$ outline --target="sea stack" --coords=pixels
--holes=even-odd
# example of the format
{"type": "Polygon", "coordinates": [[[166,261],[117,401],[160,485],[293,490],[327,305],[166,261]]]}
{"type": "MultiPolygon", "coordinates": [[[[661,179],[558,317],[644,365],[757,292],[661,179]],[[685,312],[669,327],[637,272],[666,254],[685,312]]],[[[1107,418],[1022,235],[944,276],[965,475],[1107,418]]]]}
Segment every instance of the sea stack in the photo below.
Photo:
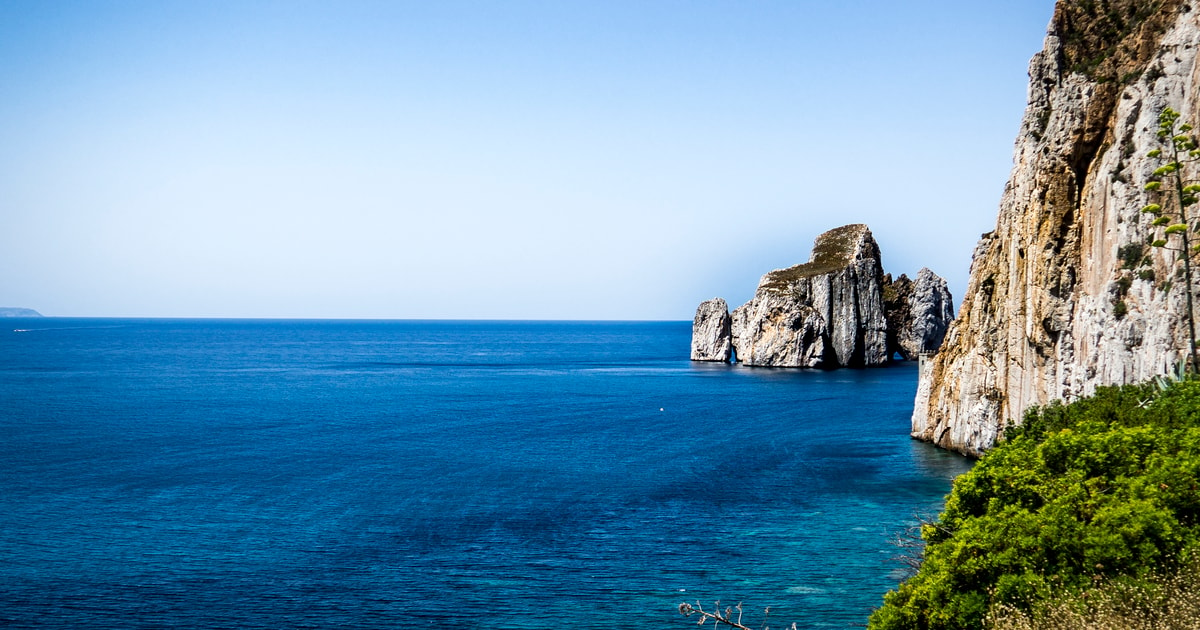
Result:
{"type": "Polygon", "coordinates": [[[691,359],[695,361],[708,361],[729,362],[731,357],[730,317],[727,304],[724,299],[718,297],[701,303],[697,310],[693,323],[691,359]]]}
{"type": "MultiPolygon", "coordinates": [[[[772,271],[762,276],[753,299],[727,315],[724,301],[719,298],[701,303],[693,323],[692,359],[709,361],[736,361],[750,366],[827,368],[879,366],[891,361],[893,348],[889,344],[889,315],[884,298],[885,282],[879,248],[866,224],[851,224],[825,232],[816,238],[809,261],[789,268],[772,271]],[[728,354],[726,339],[733,355],[728,354]]],[[[934,350],[950,318],[950,297],[943,280],[924,269],[916,284],[921,287],[919,299],[914,285],[894,307],[905,312],[890,318],[908,323],[906,330],[894,337],[907,340],[917,339],[915,354],[934,350]]]]}
{"type": "Polygon", "coordinates": [[[922,267],[915,282],[904,275],[892,282],[890,275],[884,277],[885,310],[888,323],[888,354],[898,354],[905,359],[913,359],[936,352],[941,345],[948,327],[954,316],[951,296],[946,281],[928,269],[922,267]]]}

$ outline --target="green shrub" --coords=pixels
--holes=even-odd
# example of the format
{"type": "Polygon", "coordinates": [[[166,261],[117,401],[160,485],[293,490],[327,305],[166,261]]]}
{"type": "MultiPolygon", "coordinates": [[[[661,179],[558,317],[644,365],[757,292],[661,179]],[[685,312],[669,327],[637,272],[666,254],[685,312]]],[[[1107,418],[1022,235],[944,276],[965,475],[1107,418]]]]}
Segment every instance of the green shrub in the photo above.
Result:
{"type": "Polygon", "coordinates": [[[1001,605],[990,612],[985,626],[994,630],[1059,630],[1067,628],[1075,630],[1194,630],[1200,626],[1200,563],[1194,559],[1181,569],[1140,583],[1117,579],[1078,595],[1065,594],[1048,599],[1029,611],[1001,605]]]}
{"type": "Polygon", "coordinates": [[[1175,568],[1200,542],[1200,383],[1188,382],[1163,387],[1156,384],[1099,389],[1095,395],[1068,405],[1054,403],[1029,412],[1020,426],[1006,428],[1003,442],[986,454],[970,472],[957,479],[939,521],[924,528],[925,558],[918,573],[886,596],[884,605],[870,618],[871,629],[950,629],[982,627],[987,612],[1001,606],[1023,612],[1063,593],[1080,593],[1117,577],[1140,585],[1160,571],[1175,568]]]}

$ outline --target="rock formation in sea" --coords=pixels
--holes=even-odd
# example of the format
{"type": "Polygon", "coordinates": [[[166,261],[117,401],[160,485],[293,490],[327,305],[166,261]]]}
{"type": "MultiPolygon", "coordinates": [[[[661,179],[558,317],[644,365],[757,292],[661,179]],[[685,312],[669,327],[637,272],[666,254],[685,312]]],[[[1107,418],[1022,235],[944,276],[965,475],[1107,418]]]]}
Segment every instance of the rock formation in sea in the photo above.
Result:
{"type": "Polygon", "coordinates": [[[916,284],[902,276],[904,296],[891,302],[892,314],[885,303],[885,290],[894,284],[883,273],[879,249],[867,225],[851,224],[818,235],[808,262],[764,274],[752,299],[729,314],[724,300],[718,298],[701,303],[693,322],[692,359],[729,362],[731,345],[733,360],[752,366],[825,368],[877,366],[887,363],[898,348],[904,358],[935,350],[950,318],[950,296],[942,279],[923,269],[916,284]],[[889,317],[907,327],[893,334],[888,327],[889,317]]]}
{"type": "Polygon", "coordinates": [[[912,424],[913,436],[968,454],[980,454],[994,443],[1006,422],[1019,422],[1026,408],[1059,399],[1068,401],[1092,393],[1097,386],[1138,382],[1170,371],[1186,355],[1185,288],[1176,276],[1182,262],[1173,251],[1145,246],[1162,231],[1139,209],[1156,200],[1144,189],[1158,163],[1144,156],[1157,146],[1158,115],[1168,106],[1194,125],[1200,122],[1200,7],[1178,0],[1109,0],[1103,12],[1085,0],[1060,0],[1055,8],[1042,51],[1030,62],[1029,100],[1014,151],[1014,167],[1002,197],[995,231],[985,234],[976,247],[966,296],[958,318],[952,323],[941,351],[922,371],[912,424]]]}
{"type": "Polygon", "coordinates": [[[931,354],[937,351],[954,316],[951,296],[946,281],[927,268],[921,268],[915,282],[904,275],[893,281],[888,274],[884,280],[884,298],[887,321],[889,356],[898,352],[904,359],[915,359],[924,354],[931,354]]]}
{"type": "Polygon", "coordinates": [[[701,303],[697,310],[693,323],[691,359],[697,361],[708,361],[729,362],[731,355],[730,317],[726,301],[718,297],[701,303]]]}

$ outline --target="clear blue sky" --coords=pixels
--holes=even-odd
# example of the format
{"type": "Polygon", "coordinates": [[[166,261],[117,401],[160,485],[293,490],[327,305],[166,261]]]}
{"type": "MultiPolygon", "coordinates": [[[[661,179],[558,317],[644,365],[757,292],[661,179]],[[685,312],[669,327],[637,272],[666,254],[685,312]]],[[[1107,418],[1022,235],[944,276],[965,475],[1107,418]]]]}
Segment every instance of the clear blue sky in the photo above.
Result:
{"type": "Polygon", "coordinates": [[[1041,48],[1052,0],[788,1],[220,2],[4,1],[0,15],[0,306],[27,306],[57,316],[633,319],[691,319],[698,301],[720,295],[736,305],[748,300],[761,273],[805,261],[815,235],[851,221],[869,223],[882,248],[886,271],[911,274],[926,265],[949,280],[958,305],[977,238],[993,226],[1025,100],[1028,59],[1041,48]]]}

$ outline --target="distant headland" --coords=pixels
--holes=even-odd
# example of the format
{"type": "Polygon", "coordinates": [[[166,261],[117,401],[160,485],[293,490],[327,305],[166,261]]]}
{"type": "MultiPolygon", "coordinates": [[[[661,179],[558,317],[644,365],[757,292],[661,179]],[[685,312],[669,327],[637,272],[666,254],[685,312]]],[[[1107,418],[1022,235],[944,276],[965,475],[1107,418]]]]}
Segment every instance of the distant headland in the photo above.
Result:
{"type": "Polygon", "coordinates": [[[0,307],[0,318],[26,318],[43,317],[43,315],[35,310],[27,308],[11,307],[0,307]]]}

